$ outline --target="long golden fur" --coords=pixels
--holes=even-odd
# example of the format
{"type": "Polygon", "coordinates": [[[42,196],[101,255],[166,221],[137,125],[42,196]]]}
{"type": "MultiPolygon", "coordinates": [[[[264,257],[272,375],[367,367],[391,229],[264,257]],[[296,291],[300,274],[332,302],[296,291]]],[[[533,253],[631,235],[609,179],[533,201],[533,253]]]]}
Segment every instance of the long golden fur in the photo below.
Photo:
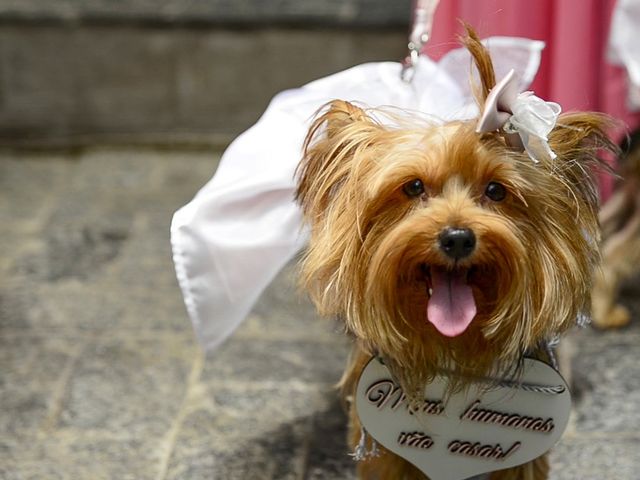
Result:
{"type": "MultiPolygon", "coordinates": [[[[356,344],[342,382],[343,395],[348,399],[367,360],[374,354],[381,355],[408,394],[418,395],[444,364],[456,372],[450,389],[464,388],[469,376],[512,373],[525,352],[534,352],[540,343],[573,326],[578,315],[589,313],[593,271],[599,260],[598,197],[591,169],[599,164],[598,150],[614,148],[605,134],[608,118],[594,113],[564,113],[549,136],[549,145],[558,157],[535,163],[524,153],[509,148],[499,132],[476,134],[476,121],[455,122],[439,125],[422,120],[411,123],[392,113],[393,123],[379,121],[385,111],[363,109],[344,101],[334,101],[317,117],[306,139],[304,155],[298,170],[297,197],[311,231],[310,244],[302,264],[301,280],[322,315],[341,318],[356,344]],[[443,336],[426,318],[431,277],[436,270],[463,275],[472,289],[478,313],[462,335],[443,336]],[[443,230],[453,226],[474,231],[477,243],[471,255],[455,260],[444,254],[438,239],[443,230]],[[484,192],[491,181],[505,186],[507,196],[501,201],[490,200],[484,192]],[[424,184],[424,194],[409,197],[403,187],[418,179],[424,184]]],[[[388,452],[380,457],[359,464],[360,478],[399,479],[426,478],[406,462],[388,452]]],[[[490,56],[470,28],[464,43],[471,52],[480,73],[479,102],[483,102],[496,81],[490,56]]],[[[492,478],[546,478],[546,461],[543,457],[530,464],[496,474],[492,478]]],[[[354,444],[359,420],[352,408],[351,417],[354,444]]]]}
{"type": "Polygon", "coordinates": [[[603,258],[602,269],[596,272],[593,294],[593,322],[596,327],[603,328],[621,327],[629,323],[631,316],[629,310],[618,302],[619,291],[623,282],[640,273],[640,130],[636,130],[629,139],[629,145],[623,146],[624,154],[619,157],[620,163],[619,172],[622,179],[614,193],[603,207],[599,215],[603,233],[602,254],[603,258]]]}

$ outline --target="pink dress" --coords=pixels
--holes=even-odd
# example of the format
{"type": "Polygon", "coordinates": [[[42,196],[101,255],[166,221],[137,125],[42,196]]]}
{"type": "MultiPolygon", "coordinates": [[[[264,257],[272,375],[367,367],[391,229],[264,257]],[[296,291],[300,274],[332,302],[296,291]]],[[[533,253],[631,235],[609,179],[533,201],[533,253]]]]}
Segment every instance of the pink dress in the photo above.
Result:
{"type": "MultiPolygon", "coordinates": [[[[615,0],[441,0],[434,16],[432,35],[423,52],[436,60],[449,50],[457,46],[454,40],[462,31],[459,18],[474,26],[481,38],[496,35],[524,37],[545,41],[546,45],[538,73],[531,87],[538,97],[561,104],[563,111],[580,110],[602,111],[622,121],[631,129],[640,126],[640,112],[631,112],[627,103],[627,76],[623,67],[613,65],[607,56],[611,21],[615,0]]],[[[609,196],[612,180],[608,178],[603,178],[601,184],[603,196],[609,196]]]]}

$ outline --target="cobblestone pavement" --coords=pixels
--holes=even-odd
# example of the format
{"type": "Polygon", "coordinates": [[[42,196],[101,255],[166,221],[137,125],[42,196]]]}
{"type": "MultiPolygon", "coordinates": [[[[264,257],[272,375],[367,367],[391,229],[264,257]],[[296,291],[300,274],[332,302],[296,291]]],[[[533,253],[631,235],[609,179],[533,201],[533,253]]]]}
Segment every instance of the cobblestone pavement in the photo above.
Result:
{"type": "MultiPolygon", "coordinates": [[[[345,419],[332,386],[338,379],[348,346],[332,324],[316,319],[309,304],[296,296],[291,266],[271,286],[242,328],[218,351],[205,357],[196,346],[172,270],[167,228],[173,211],[188,200],[212,173],[218,156],[212,152],[98,148],[73,154],[0,152],[0,435],[0,479],[222,479],[353,479],[353,465],[344,442],[345,419]]],[[[565,349],[565,362],[570,368],[576,403],[569,430],[553,453],[554,479],[640,479],[640,305],[637,288],[628,288],[625,297],[635,313],[634,323],[624,330],[603,333],[585,330],[572,334],[565,349]]]]}

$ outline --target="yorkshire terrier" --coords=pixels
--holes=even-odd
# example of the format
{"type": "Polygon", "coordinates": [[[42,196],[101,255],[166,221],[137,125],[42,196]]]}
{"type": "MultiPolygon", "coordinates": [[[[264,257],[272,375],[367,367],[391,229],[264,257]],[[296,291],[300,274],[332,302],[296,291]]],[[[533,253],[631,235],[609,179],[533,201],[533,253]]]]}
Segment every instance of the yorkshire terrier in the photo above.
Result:
{"type": "MultiPolygon", "coordinates": [[[[380,356],[407,393],[418,395],[445,364],[452,371],[451,389],[463,388],[471,376],[495,376],[513,368],[525,353],[547,360],[542,344],[575,324],[577,317],[590,311],[593,272],[599,260],[598,194],[592,170],[599,165],[598,150],[614,148],[607,136],[608,118],[594,113],[563,113],[547,139],[557,157],[534,161],[507,142],[504,130],[476,133],[477,120],[438,124],[398,122],[391,127],[375,119],[379,111],[369,111],[336,99],[318,116],[309,131],[298,172],[297,198],[310,229],[310,243],[301,267],[301,280],[321,315],[339,318],[354,341],[354,348],[340,386],[348,406],[362,369],[374,355],[380,356]]],[[[358,463],[359,478],[384,480],[427,479],[412,464],[383,448],[381,455],[358,463]]],[[[470,28],[464,42],[479,72],[478,101],[483,103],[496,83],[491,57],[470,28]]],[[[546,479],[548,470],[546,455],[527,464],[493,473],[491,479],[546,479]]],[[[349,442],[355,449],[361,426],[356,410],[351,404],[349,442]]]]}
{"type": "Polygon", "coordinates": [[[602,228],[603,241],[602,246],[602,269],[596,272],[596,277],[592,299],[592,314],[593,324],[599,328],[622,327],[630,321],[630,313],[628,309],[617,302],[619,291],[622,283],[640,272],[640,128],[627,138],[620,149],[625,153],[620,156],[619,172],[622,179],[619,186],[611,197],[603,206],[599,216],[602,228]]]}

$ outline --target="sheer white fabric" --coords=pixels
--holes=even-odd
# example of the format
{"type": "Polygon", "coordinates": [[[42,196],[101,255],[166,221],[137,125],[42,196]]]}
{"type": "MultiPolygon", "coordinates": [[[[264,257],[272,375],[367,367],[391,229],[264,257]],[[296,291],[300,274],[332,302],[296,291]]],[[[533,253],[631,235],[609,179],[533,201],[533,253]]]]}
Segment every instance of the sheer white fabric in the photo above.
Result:
{"type": "Polygon", "coordinates": [[[609,43],[609,59],[614,63],[626,67],[629,82],[628,89],[628,108],[632,111],[640,111],[640,42],[638,38],[638,31],[640,27],[640,0],[618,0],[613,12],[609,43]]]}
{"type": "MultiPolygon", "coordinates": [[[[451,52],[438,63],[421,57],[411,85],[401,81],[399,63],[389,62],[364,64],[276,95],[259,121],[235,140],[224,153],[215,175],[196,195],[194,199],[175,213],[171,227],[171,239],[176,273],[196,335],[206,349],[214,349],[229,336],[247,315],[260,294],[284,265],[306,244],[306,231],[302,228],[300,209],[292,200],[295,187],[294,172],[300,159],[302,143],[314,113],[324,104],[334,99],[353,101],[370,107],[391,106],[417,111],[444,120],[472,118],[478,114],[469,86],[471,63],[468,52],[460,48],[451,52]]],[[[539,65],[542,42],[516,38],[494,37],[486,41],[492,53],[498,77],[513,67],[518,74],[520,92],[532,82],[539,65]]]]}

